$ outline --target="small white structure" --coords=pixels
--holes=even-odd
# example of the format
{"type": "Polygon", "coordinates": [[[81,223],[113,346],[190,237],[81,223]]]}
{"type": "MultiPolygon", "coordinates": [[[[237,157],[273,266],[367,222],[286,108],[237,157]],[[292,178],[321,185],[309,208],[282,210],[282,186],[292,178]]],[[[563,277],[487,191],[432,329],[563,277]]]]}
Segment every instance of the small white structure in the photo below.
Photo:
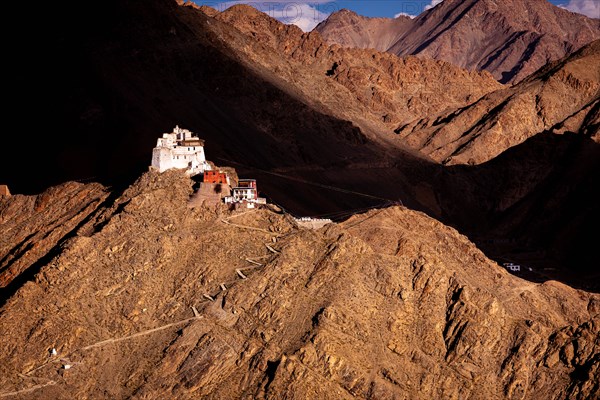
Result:
{"type": "Polygon", "coordinates": [[[503,265],[506,269],[511,271],[514,272],[520,272],[521,268],[521,266],[517,264],[512,263],[508,262],[510,263],[504,263],[503,265]]]}
{"type": "Polygon", "coordinates": [[[187,174],[194,175],[202,173],[206,170],[211,170],[211,166],[206,160],[204,150],[204,141],[200,139],[190,131],[176,126],[172,133],[165,133],[157,141],[157,146],[153,149],[151,169],[161,172],[174,168],[179,169],[185,169],[187,174]]]}
{"type": "Polygon", "coordinates": [[[299,218],[295,218],[295,221],[298,225],[299,226],[311,229],[319,229],[328,224],[334,222],[330,219],[319,218],[305,217],[301,217],[299,218]]]}

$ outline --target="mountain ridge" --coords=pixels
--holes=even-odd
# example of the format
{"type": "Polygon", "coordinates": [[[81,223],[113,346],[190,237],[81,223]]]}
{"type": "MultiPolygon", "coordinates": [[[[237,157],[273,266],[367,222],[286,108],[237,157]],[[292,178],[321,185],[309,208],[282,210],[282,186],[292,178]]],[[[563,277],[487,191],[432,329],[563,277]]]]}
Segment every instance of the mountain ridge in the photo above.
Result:
{"type": "MultiPolygon", "coordinates": [[[[396,132],[422,151],[431,155],[434,159],[447,164],[478,164],[492,159],[503,151],[541,132],[557,128],[555,132],[560,132],[565,120],[581,113],[580,124],[571,126],[572,131],[577,132],[583,127],[585,110],[591,111],[600,98],[600,71],[588,67],[600,63],[600,40],[596,40],[571,55],[547,65],[518,84],[485,96],[475,103],[432,121],[426,118],[416,122],[399,127],[396,132]],[[498,146],[497,141],[503,142],[498,146]]],[[[597,140],[597,132],[590,126],[590,138],[597,140]]]]}
{"type": "Polygon", "coordinates": [[[411,18],[404,16],[400,16],[396,18],[373,17],[368,17],[362,16],[353,11],[346,9],[342,9],[331,14],[326,21],[320,22],[315,29],[325,38],[336,37],[335,43],[342,44],[353,44],[349,47],[366,48],[372,48],[381,51],[385,51],[390,48],[400,39],[402,35],[410,26],[411,22],[411,18]]]}

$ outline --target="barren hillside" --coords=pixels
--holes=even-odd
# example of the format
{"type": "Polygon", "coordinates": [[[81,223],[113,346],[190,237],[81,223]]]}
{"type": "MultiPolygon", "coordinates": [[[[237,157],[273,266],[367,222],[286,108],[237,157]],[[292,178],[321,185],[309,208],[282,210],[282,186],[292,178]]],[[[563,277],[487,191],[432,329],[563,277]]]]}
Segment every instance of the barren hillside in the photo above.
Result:
{"type": "MultiPolygon", "coordinates": [[[[585,399],[597,394],[600,297],[553,282],[534,284],[512,276],[485,256],[462,235],[421,213],[399,207],[373,211],[315,231],[297,228],[288,216],[267,209],[233,214],[223,208],[187,208],[193,182],[180,172],[147,173],[121,195],[97,212],[41,266],[38,274],[5,302],[0,311],[2,355],[0,359],[1,396],[9,398],[47,399],[98,398],[301,398],[305,399],[388,398],[585,399]]],[[[57,190],[68,196],[67,186],[57,190]]]]}

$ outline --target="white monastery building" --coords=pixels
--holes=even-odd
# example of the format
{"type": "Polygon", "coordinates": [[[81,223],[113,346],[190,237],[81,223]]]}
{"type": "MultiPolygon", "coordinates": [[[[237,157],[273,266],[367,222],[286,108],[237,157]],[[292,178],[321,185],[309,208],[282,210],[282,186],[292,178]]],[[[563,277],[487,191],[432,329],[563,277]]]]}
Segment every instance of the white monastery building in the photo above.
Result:
{"type": "Polygon", "coordinates": [[[190,131],[176,126],[172,133],[165,133],[157,140],[157,144],[153,151],[151,168],[159,172],[163,172],[171,168],[182,169],[186,169],[186,173],[190,175],[196,175],[212,169],[210,165],[206,160],[204,150],[204,141],[200,139],[190,131]]]}
{"type": "Polygon", "coordinates": [[[256,179],[238,179],[235,187],[231,188],[231,180],[227,173],[215,168],[206,160],[204,150],[204,141],[200,139],[190,131],[176,126],[172,133],[165,133],[157,141],[156,147],[153,149],[150,170],[162,173],[170,169],[184,169],[185,173],[191,176],[202,174],[203,180],[195,194],[187,205],[191,207],[208,202],[215,204],[222,201],[236,209],[243,208],[256,208],[256,206],[267,204],[266,198],[258,197],[256,179]]]}

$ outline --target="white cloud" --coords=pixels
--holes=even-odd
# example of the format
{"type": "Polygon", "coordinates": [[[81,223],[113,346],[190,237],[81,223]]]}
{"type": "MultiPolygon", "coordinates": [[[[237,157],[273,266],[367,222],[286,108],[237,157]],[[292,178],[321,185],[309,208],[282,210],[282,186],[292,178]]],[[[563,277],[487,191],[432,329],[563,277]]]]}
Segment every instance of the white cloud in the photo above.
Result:
{"type": "Polygon", "coordinates": [[[432,8],[433,8],[439,4],[443,2],[443,0],[432,0],[430,4],[425,6],[424,10],[428,10],[432,8]]]}
{"type": "Polygon", "coordinates": [[[573,12],[582,14],[592,18],[600,19],[600,2],[597,0],[570,0],[568,4],[559,6],[573,12]]]}
{"type": "Polygon", "coordinates": [[[251,1],[239,0],[211,3],[195,1],[200,4],[210,5],[220,11],[222,11],[237,4],[244,4],[249,5],[261,11],[285,24],[292,24],[296,25],[305,32],[311,31],[319,23],[327,18],[333,11],[338,11],[338,7],[329,0],[311,0],[309,4],[290,0],[264,1],[251,1]]]}
{"type": "Polygon", "coordinates": [[[413,19],[417,16],[416,15],[412,15],[408,13],[404,12],[401,12],[394,15],[394,18],[397,18],[401,16],[405,16],[410,18],[413,19]]]}
{"type": "Polygon", "coordinates": [[[271,16],[286,24],[293,24],[297,26],[305,32],[308,32],[315,28],[319,23],[327,18],[330,13],[322,11],[318,7],[316,8],[312,5],[304,3],[288,3],[281,8],[273,9],[267,13],[271,16]]]}
{"type": "Polygon", "coordinates": [[[394,18],[397,18],[401,16],[406,16],[412,19],[414,18],[422,12],[430,9],[443,2],[443,0],[431,0],[431,2],[423,7],[424,2],[419,2],[409,1],[401,3],[401,7],[400,12],[394,15],[394,18]]]}

